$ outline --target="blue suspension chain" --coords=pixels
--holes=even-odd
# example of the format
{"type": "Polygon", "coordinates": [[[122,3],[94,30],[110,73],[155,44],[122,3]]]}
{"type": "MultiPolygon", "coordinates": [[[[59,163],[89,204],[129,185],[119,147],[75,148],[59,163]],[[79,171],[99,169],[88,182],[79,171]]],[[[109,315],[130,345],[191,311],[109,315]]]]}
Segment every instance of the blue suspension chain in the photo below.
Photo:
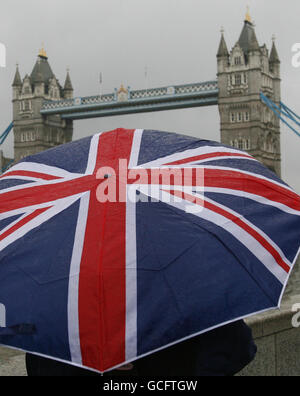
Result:
{"type": "Polygon", "coordinates": [[[6,139],[13,127],[13,121],[0,136],[0,145],[2,145],[6,139]]]}
{"type": "Polygon", "coordinates": [[[294,133],[300,137],[300,133],[285,120],[284,116],[286,117],[295,123],[300,127],[300,122],[297,120],[300,120],[300,117],[285,105],[281,102],[280,103],[280,107],[262,93],[260,93],[260,96],[262,100],[267,106],[269,109],[273,111],[276,116],[282,120],[282,122],[286,124],[294,133]]]}
{"type": "MultiPolygon", "coordinates": [[[[9,126],[6,129],[0,136],[0,146],[4,143],[9,134],[13,128],[14,125],[12,121],[9,126]]],[[[7,166],[1,169],[2,174],[3,173],[11,166],[14,161],[15,160],[11,160],[7,165],[7,166]]]]}

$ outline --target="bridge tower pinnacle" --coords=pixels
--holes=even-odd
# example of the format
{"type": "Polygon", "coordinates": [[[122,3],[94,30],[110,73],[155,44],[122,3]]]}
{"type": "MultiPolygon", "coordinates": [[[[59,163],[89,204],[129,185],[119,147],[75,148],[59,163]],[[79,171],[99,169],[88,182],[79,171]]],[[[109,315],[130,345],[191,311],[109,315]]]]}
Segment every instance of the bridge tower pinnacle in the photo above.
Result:
{"type": "Polygon", "coordinates": [[[60,84],[58,80],[51,69],[45,49],[43,47],[39,53],[31,75],[26,75],[22,81],[18,65],[16,71],[12,86],[13,92],[13,110],[15,163],[27,156],[31,155],[58,145],[72,140],[73,130],[73,125],[71,120],[62,120],[59,115],[42,116],[40,112],[44,100],[50,100],[69,99],[73,97],[73,89],[69,73],[68,71],[64,88],[60,84]]]}
{"type": "Polygon", "coordinates": [[[281,172],[280,126],[280,120],[260,101],[260,91],[279,105],[281,97],[280,61],[274,40],[270,55],[266,45],[260,46],[257,39],[254,25],[251,19],[249,11],[247,12],[242,31],[239,39],[229,54],[223,31],[217,55],[219,96],[218,101],[221,123],[221,142],[247,151],[280,176],[281,172]]]}

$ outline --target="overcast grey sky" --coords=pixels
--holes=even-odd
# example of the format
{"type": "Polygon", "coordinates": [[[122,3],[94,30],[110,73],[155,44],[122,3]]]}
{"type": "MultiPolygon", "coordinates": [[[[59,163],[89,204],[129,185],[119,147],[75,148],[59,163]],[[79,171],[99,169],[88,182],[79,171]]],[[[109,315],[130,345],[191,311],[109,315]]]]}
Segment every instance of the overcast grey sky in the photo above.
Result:
{"type": "MultiPolygon", "coordinates": [[[[224,26],[227,45],[231,49],[239,37],[243,24],[247,3],[256,26],[256,32],[260,46],[265,42],[270,49],[272,34],[277,36],[276,44],[282,63],[282,100],[300,115],[300,69],[292,66],[292,45],[300,40],[300,0],[190,0],[25,0],[1,0],[0,13],[0,41],[7,46],[7,67],[0,70],[0,133],[12,120],[11,85],[15,71],[15,64],[19,63],[22,78],[32,71],[40,46],[44,43],[52,70],[63,85],[68,65],[76,97],[99,94],[99,72],[103,75],[102,93],[109,93],[123,84],[134,89],[153,87],[204,81],[216,78],[216,54],[220,38],[220,28],[224,26]],[[145,81],[145,65],[148,69],[148,82],[145,81]]],[[[218,107],[190,109],[93,119],[75,122],[75,139],[118,127],[147,128],[178,132],[213,140],[220,140],[218,107]]],[[[282,125],[282,168],[283,178],[300,193],[300,138],[282,125]]],[[[13,139],[11,135],[3,147],[6,156],[13,156],[13,139]]]]}

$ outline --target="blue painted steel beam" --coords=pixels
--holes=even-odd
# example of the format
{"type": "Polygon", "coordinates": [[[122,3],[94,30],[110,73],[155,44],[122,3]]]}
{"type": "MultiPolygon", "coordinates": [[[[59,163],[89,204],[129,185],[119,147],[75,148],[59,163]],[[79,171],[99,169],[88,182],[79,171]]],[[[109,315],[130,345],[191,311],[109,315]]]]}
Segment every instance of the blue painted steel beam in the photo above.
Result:
{"type": "Polygon", "coordinates": [[[82,119],[103,117],[130,114],[148,112],[152,112],[196,107],[217,105],[218,101],[218,95],[205,98],[200,98],[187,100],[167,102],[165,103],[151,103],[143,104],[139,103],[135,105],[131,103],[126,105],[118,106],[111,106],[103,107],[99,109],[87,109],[81,108],[78,112],[64,113],[61,115],[63,119],[82,119]]]}
{"type": "Polygon", "coordinates": [[[300,118],[297,114],[287,107],[284,103],[280,102],[280,106],[274,103],[271,99],[266,96],[261,92],[260,95],[262,101],[267,105],[269,109],[273,111],[275,115],[293,131],[296,135],[300,137],[300,133],[292,126],[288,123],[284,117],[292,121],[297,125],[300,126],[300,121],[299,123],[300,118]]]}
{"type": "Polygon", "coordinates": [[[3,173],[11,167],[14,162],[14,159],[10,160],[8,164],[4,167],[2,168],[1,173],[3,173]]]}
{"type": "Polygon", "coordinates": [[[0,137],[0,145],[2,145],[6,139],[12,129],[14,124],[13,123],[12,121],[0,137]]]}

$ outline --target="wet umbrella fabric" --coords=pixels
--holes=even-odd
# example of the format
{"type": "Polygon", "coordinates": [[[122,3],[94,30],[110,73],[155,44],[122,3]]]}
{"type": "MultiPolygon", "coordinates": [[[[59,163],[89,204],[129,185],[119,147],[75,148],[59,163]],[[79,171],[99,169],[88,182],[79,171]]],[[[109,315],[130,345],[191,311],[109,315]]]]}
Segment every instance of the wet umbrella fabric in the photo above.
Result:
{"type": "Polygon", "coordinates": [[[290,273],[299,251],[300,197],[274,174],[245,152],[215,142],[159,131],[118,129],[73,142],[26,158],[6,172],[0,179],[0,305],[5,315],[0,316],[0,344],[6,345],[102,372],[201,333],[259,312],[278,307],[290,273]]]}

